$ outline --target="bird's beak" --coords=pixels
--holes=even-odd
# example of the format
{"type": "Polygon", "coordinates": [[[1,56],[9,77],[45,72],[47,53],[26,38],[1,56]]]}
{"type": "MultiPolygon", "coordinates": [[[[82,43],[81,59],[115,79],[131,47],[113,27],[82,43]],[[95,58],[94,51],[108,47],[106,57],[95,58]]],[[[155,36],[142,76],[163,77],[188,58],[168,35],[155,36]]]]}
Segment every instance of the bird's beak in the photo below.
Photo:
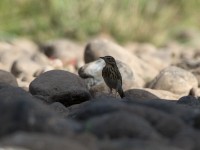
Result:
{"type": "Polygon", "coordinates": [[[104,57],[98,57],[100,58],[104,60],[104,57]]]}

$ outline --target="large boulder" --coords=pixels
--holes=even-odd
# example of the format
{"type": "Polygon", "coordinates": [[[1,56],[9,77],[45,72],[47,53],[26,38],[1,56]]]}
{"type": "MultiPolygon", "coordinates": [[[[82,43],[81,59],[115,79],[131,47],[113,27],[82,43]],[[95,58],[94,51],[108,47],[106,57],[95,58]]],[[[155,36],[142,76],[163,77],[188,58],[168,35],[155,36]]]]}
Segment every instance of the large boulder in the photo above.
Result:
{"type": "Polygon", "coordinates": [[[48,71],[42,74],[35,79],[30,83],[29,89],[31,94],[35,96],[44,100],[49,103],[56,102],[60,102],[64,104],[66,106],[68,106],[86,101],[90,99],[90,95],[88,90],[84,82],[81,78],[74,74],[67,71],[59,70],[51,70],[53,71],[48,71]]]}
{"type": "Polygon", "coordinates": [[[175,100],[179,99],[180,97],[180,95],[172,93],[172,92],[164,90],[153,89],[147,88],[142,88],[140,89],[151,93],[156,96],[160,99],[175,100]]]}
{"type": "Polygon", "coordinates": [[[0,137],[19,131],[32,132],[36,132],[54,134],[68,135],[74,132],[74,131],[78,131],[81,130],[81,125],[78,123],[69,119],[65,119],[56,114],[45,106],[45,105],[40,102],[40,100],[36,99],[29,93],[20,88],[11,86],[6,84],[0,84],[0,118],[0,137]]]}
{"type": "Polygon", "coordinates": [[[69,110],[68,118],[72,118],[84,122],[85,126],[85,130],[90,132],[102,138],[103,137],[119,138],[124,137],[136,137],[143,140],[148,139],[152,139],[157,140],[157,137],[163,137],[167,139],[172,139],[177,136],[180,140],[179,134],[187,134],[187,131],[191,130],[190,133],[193,134],[196,132],[191,128],[193,128],[194,118],[200,113],[196,111],[198,110],[189,109],[168,101],[158,100],[152,100],[148,99],[144,100],[123,100],[106,97],[103,98],[95,99],[91,101],[85,102],[75,107],[72,106],[69,110]],[[150,128],[152,128],[153,133],[148,136],[144,136],[150,128]],[[138,135],[131,127],[132,122],[135,126],[134,127],[138,129],[138,135]],[[138,128],[141,124],[144,128],[144,132],[138,128]],[[139,120],[138,123],[134,123],[136,119],[139,120]],[[145,125],[147,128],[144,127],[145,125]]]}
{"type": "Polygon", "coordinates": [[[190,72],[180,68],[173,66],[166,68],[161,71],[150,84],[149,87],[150,88],[155,89],[166,90],[172,92],[176,94],[183,95],[187,95],[191,88],[197,88],[198,84],[198,82],[195,76],[191,73],[190,72]]]}
{"type": "Polygon", "coordinates": [[[149,92],[142,89],[129,89],[131,90],[127,90],[125,93],[127,99],[131,100],[132,99],[137,100],[135,99],[140,100],[146,100],[157,99],[159,98],[155,95],[149,92]]]}
{"type": "Polygon", "coordinates": [[[121,138],[125,137],[141,139],[150,139],[157,140],[161,138],[161,137],[146,120],[133,114],[123,111],[119,111],[117,112],[111,113],[100,116],[90,119],[84,124],[86,124],[85,126],[86,130],[93,133],[99,137],[121,138]]]}
{"type": "MultiPolygon", "coordinates": [[[[102,77],[102,70],[105,65],[105,62],[101,59],[99,59],[95,61],[87,64],[81,67],[78,72],[80,77],[84,78],[86,82],[88,87],[91,89],[92,93],[103,92],[108,92],[109,90],[102,77]]],[[[118,60],[116,60],[117,64],[117,65],[122,76],[122,86],[124,90],[130,89],[131,88],[135,86],[142,86],[143,82],[142,81],[140,82],[136,80],[135,79],[135,74],[134,74],[129,66],[118,60]]]]}
{"type": "Polygon", "coordinates": [[[100,57],[104,56],[109,55],[113,56],[114,58],[121,61],[130,66],[130,67],[135,74],[135,78],[137,82],[138,78],[142,78],[143,80],[148,81],[154,78],[158,72],[156,69],[147,63],[146,63],[130,52],[118,45],[110,41],[101,39],[95,39],[97,40],[93,40],[87,44],[85,49],[84,56],[85,63],[88,63],[96,60],[100,57]]]}

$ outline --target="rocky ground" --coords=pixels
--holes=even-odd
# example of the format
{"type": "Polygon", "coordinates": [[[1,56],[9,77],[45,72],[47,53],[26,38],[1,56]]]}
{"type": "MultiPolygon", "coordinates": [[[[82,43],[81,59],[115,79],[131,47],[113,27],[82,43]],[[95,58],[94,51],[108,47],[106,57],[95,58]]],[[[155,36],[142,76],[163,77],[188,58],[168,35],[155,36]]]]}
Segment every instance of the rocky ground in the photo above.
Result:
{"type": "Polygon", "coordinates": [[[30,150],[56,150],[60,149],[81,150],[130,150],[134,149],[141,150],[195,150],[200,149],[200,97],[199,99],[200,92],[199,88],[200,84],[200,46],[187,46],[176,43],[170,43],[160,49],[150,44],[132,43],[122,46],[110,40],[100,39],[95,39],[90,41],[86,44],[78,44],[65,39],[37,44],[31,41],[23,39],[19,39],[6,42],[0,41],[0,149],[6,148],[30,150]],[[109,55],[115,57],[123,79],[123,88],[125,92],[125,98],[122,99],[108,93],[109,90],[103,81],[101,74],[101,70],[105,64],[99,57],[109,55]]]}

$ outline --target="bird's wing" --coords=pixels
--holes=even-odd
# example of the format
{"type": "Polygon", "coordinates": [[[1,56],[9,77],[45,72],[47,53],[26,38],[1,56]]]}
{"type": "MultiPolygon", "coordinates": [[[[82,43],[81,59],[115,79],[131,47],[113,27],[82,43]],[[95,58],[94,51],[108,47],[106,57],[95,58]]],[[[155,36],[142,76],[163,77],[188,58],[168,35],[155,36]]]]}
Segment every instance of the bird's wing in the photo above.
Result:
{"type": "Polygon", "coordinates": [[[120,72],[118,68],[117,69],[117,73],[118,71],[117,75],[117,79],[120,80],[122,86],[122,77],[120,72]]]}

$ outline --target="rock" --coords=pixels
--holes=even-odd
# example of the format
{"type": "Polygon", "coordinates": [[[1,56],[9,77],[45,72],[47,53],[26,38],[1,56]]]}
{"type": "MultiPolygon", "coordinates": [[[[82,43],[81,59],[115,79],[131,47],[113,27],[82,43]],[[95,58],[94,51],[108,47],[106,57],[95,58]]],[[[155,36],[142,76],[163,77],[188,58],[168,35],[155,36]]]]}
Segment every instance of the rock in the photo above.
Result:
{"type": "Polygon", "coordinates": [[[56,102],[60,102],[66,106],[68,106],[86,101],[90,99],[90,95],[88,90],[83,80],[76,75],[72,73],[66,71],[60,70],[51,70],[53,71],[48,71],[42,74],[35,79],[30,83],[29,90],[31,94],[37,97],[45,100],[50,103],[56,102]]]}
{"type": "Polygon", "coordinates": [[[130,111],[136,114],[142,115],[142,114],[149,119],[153,122],[155,123],[155,120],[161,121],[158,119],[162,119],[166,120],[166,116],[163,114],[169,114],[172,118],[176,117],[178,121],[181,118],[185,123],[189,124],[193,124],[193,117],[200,113],[198,110],[194,110],[194,108],[189,109],[188,107],[184,107],[181,105],[177,105],[173,100],[173,102],[166,100],[160,99],[148,100],[143,100],[131,99],[133,100],[123,99],[124,100],[114,98],[112,97],[102,96],[104,97],[99,97],[90,101],[85,102],[77,105],[74,107],[72,106],[68,108],[70,110],[68,116],[70,118],[83,121],[93,117],[104,115],[104,114],[113,112],[118,111],[130,111]],[[150,115],[153,117],[148,117],[150,115]],[[145,114],[149,115],[145,116],[145,114]]]}
{"type": "Polygon", "coordinates": [[[198,87],[200,87],[200,67],[199,67],[196,69],[191,70],[191,71],[197,79],[198,81],[198,87]]]}
{"type": "MultiPolygon", "coordinates": [[[[25,150],[59,150],[63,149],[76,150],[93,150],[97,149],[93,146],[95,143],[88,143],[86,144],[82,142],[75,139],[69,137],[55,136],[46,134],[36,133],[18,133],[11,135],[1,139],[0,144],[1,147],[16,147],[25,148],[23,149],[25,150]]],[[[24,150],[22,149],[20,149],[20,150],[24,150]]]]}
{"type": "Polygon", "coordinates": [[[0,116],[1,120],[0,127],[0,137],[19,131],[34,132],[46,133],[50,134],[65,135],[71,134],[76,131],[80,131],[82,127],[81,126],[80,124],[76,122],[69,119],[65,119],[56,114],[52,111],[49,109],[37,99],[36,99],[30,94],[22,89],[17,87],[13,87],[9,85],[4,84],[0,84],[0,98],[1,96],[0,105],[0,116]]]}
{"type": "MultiPolygon", "coordinates": [[[[136,43],[138,44],[133,43],[131,47],[131,52],[146,63],[150,65],[160,71],[161,70],[164,68],[168,67],[170,65],[172,57],[170,52],[164,49],[158,49],[153,45],[149,43],[136,43]],[[164,61],[165,63],[162,62],[164,61]]],[[[128,46],[128,47],[130,51],[130,46],[128,46]]]]}
{"type": "Polygon", "coordinates": [[[171,92],[164,90],[160,90],[147,88],[143,88],[141,89],[149,92],[153,94],[159,98],[160,99],[175,100],[179,99],[180,97],[180,96],[171,92]]]}
{"type": "Polygon", "coordinates": [[[151,139],[157,140],[161,138],[159,135],[151,126],[147,121],[141,118],[136,115],[121,111],[117,111],[119,112],[116,112],[104,115],[100,117],[93,118],[86,121],[85,130],[93,133],[99,137],[119,138],[127,137],[131,138],[144,139],[146,140],[151,139]]]}
{"type": "Polygon", "coordinates": [[[159,71],[171,65],[172,59],[171,61],[172,57],[171,59],[171,53],[167,51],[162,50],[158,50],[153,53],[145,53],[142,51],[138,54],[137,55],[138,57],[148,64],[154,67],[159,71]],[[162,62],[164,61],[165,63],[162,62]]]}
{"type": "Polygon", "coordinates": [[[192,57],[192,58],[180,61],[180,62],[176,64],[178,67],[182,68],[191,72],[194,74],[198,81],[198,86],[200,86],[200,68],[199,70],[200,66],[200,59],[194,59],[194,57],[192,57]]]}
{"type": "Polygon", "coordinates": [[[39,48],[37,44],[32,41],[27,39],[15,39],[11,41],[11,43],[14,47],[18,47],[22,51],[28,55],[31,56],[38,52],[39,52],[39,48]]]}
{"type": "Polygon", "coordinates": [[[6,70],[6,71],[10,71],[10,70],[12,66],[13,62],[19,59],[27,58],[28,57],[24,52],[19,49],[16,49],[15,47],[11,47],[13,48],[6,51],[2,51],[0,55],[0,59],[1,63],[5,66],[6,70]]]}
{"type": "Polygon", "coordinates": [[[0,43],[0,54],[2,51],[6,51],[11,49],[12,47],[11,43],[4,41],[1,40],[0,43]]]}
{"type": "Polygon", "coordinates": [[[24,133],[20,132],[22,133],[17,133],[6,137],[2,139],[1,138],[0,144],[1,148],[7,147],[11,148],[11,147],[15,150],[42,150],[46,149],[51,150],[62,149],[83,150],[87,149],[88,150],[108,150],[106,149],[113,150],[123,150],[121,149],[130,150],[134,149],[141,150],[175,150],[183,150],[198,149],[198,142],[196,142],[199,139],[194,139],[199,137],[195,135],[190,135],[190,137],[189,138],[182,135],[182,138],[183,142],[176,140],[176,142],[175,143],[163,141],[159,140],[159,142],[155,140],[146,140],[126,138],[113,140],[109,139],[98,141],[91,136],[74,137],[61,137],[44,134],[32,134],[24,133]],[[195,142],[191,143],[191,139],[195,141],[195,142]],[[184,139],[190,140],[189,142],[184,139]]]}
{"type": "Polygon", "coordinates": [[[41,46],[41,49],[48,57],[53,59],[58,58],[62,61],[64,66],[66,66],[70,64],[75,65],[76,65],[80,62],[77,61],[81,61],[83,57],[83,50],[82,46],[78,44],[68,40],[64,39],[60,39],[55,41],[50,41],[46,43],[41,46]]]}
{"type": "MultiPolygon", "coordinates": [[[[110,135],[116,135],[116,138],[118,138],[118,134],[124,133],[122,129],[129,129],[129,123],[133,121],[133,120],[128,123],[128,120],[132,120],[128,116],[138,116],[141,120],[145,120],[147,123],[146,125],[153,127],[153,130],[166,138],[172,138],[184,130],[189,128],[189,124],[193,122],[193,118],[197,113],[182,107],[179,107],[173,103],[167,101],[163,102],[162,100],[126,100],[120,101],[119,99],[109,98],[104,97],[90,101],[80,104],[78,108],[71,108],[69,113],[68,118],[72,118],[86,123],[85,126],[85,130],[88,130],[98,136],[103,137],[107,135],[108,131],[110,135]],[[124,111],[126,115],[119,115],[124,111]],[[117,118],[116,120],[112,120],[112,118],[117,118]],[[112,126],[113,130],[109,128],[112,126]],[[128,119],[125,117],[127,115],[128,119]],[[117,116],[120,116],[118,119],[117,116]],[[124,123],[123,125],[120,123],[124,123]],[[116,125],[120,124],[119,126],[116,125]]],[[[128,130],[125,135],[119,135],[123,137],[124,136],[129,137],[128,130]]],[[[131,128],[130,133],[134,134],[131,128]]],[[[133,123],[137,126],[139,124],[133,123]]],[[[141,125],[143,126],[144,121],[141,125]]]]}
{"type": "Polygon", "coordinates": [[[157,99],[159,98],[155,95],[149,92],[142,89],[129,89],[131,90],[127,90],[125,93],[126,98],[130,100],[133,99],[142,100],[146,99],[145,100],[157,99]]]}
{"type": "Polygon", "coordinates": [[[48,60],[47,56],[40,52],[38,52],[36,53],[31,56],[31,60],[36,63],[42,66],[46,66],[50,64],[51,64],[49,58],[48,60]]]}
{"type": "MultiPolygon", "coordinates": [[[[158,49],[160,50],[157,50],[162,52],[161,53],[165,54],[163,55],[163,59],[165,63],[171,62],[171,64],[176,64],[181,58],[182,53],[185,51],[185,47],[176,41],[171,41],[167,43],[162,47],[158,49]]],[[[159,53],[161,52],[157,52],[159,53]]]]}
{"type": "Polygon", "coordinates": [[[43,67],[35,71],[33,75],[35,77],[37,77],[43,73],[51,70],[56,70],[51,66],[45,66],[47,67],[43,67]]]}
{"type": "Polygon", "coordinates": [[[0,60],[3,65],[5,65],[6,70],[9,71],[14,61],[25,58],[29,58],[37,52],[38,52],[38,48],[36,44],[28,40],[18,39],[20,40],[15,40],[10,42],[6,44],[8,45],[3,47],[5,48],[0,51],[0,60]]]}
{"type": "MultiPolygon", "coordinates": [[[[138,100],[134,100],[128,101],[130,100],[124,101],[126,102],[130,105],[141,105],[150,108],[156,109],[156,111],[162,111],[160,112],[156,112],[159,113],[164,112],[166,114],[172,115],[173,118],[177,118],[177,120],[181,119],[182,120],[188,125],[192,125],[194,124],[194,120],[195,116],[199,115],[200,113],[200,111],[198,109],[191,107],[186,107],[182,105],[176,105],[176,101],[169,100],[163,99],[158,99],[154,100],[144,100],[142,101],[138,100]]],[[[153,119],[157,118],[156,121],[158,118],[163,118],[165,122],[166,118],[167,117],[162,116],[158,117],[158,116],[155,111],[154,113],[156,113],[151,115],[156,117],[151,118],[151,119],[155,118],[153,119]]],[[[150,113],[149,111],[148,113],[150,113]]]]}
{"type": "Polygon", "coordinates": [[[155,55],[157,54],[146,54],[144,53],[139,56],[138,57],[150,65],[155,67],[156,69],[160,71],[161,70],[164,68],[168,67],[169,65],[170,67],[170,63],[168,60],[167,63],[163,63],[163,60],[157,56],[155,55]]]}
{"type": "MultiPolygon", "coordinates": [[[[97,92],[108,92],[109,90],[102,77],[102,70],[105,65],[105,62],[101,59],[99,59],[95,61],[87,64],[80,68],[78,72],[80,77],[81,77],[86,80],[87,85],[91,90],[91,92],[95,94],[97,92]]],[[[123,63],[117,60],[116,59],[117,65],[122,76],[122,85],[124,90],[126,90],[131,88],[134,86],[139,86],[140,82],[135,80],[135,75],[130,68],[130,67],[123,63]]]]}
{"type": "MultiPolygon", "coordinates": [[[[13,64],[11,68],[11,70],[12,74],[13,74],[17,77],[22,78],[33,77],[33,74],[42,67],[38,64],[29,59],[25,58],[23,59],[19,59],[13,62],[13,64]]],[[[33,80],[31,79],[29,82],[30,82],[33,80]]]]}
{"type": "MultiPolygon", "coordinates": [[[[100,149],[107,150],[105,149],[114,150],[123,150],[121,149],[130,150],[183,150],[183,149],[182,149],[171,144],[172,143],[168,144],[167,142],[163,141],[160,140],[159,142],[154,140],[146,140],[134,139],[134,140],[130,138],[125,138],[127,139],[116,139],[112,141],[112,142],[108,140],[104,142],[101,142],[99,146],[100,146],[100,149]]],[[[187,150],[185,148],[184,150],[187,150]]]]}
{"type": "MultiPolygon", "coordinates": [[[[115,96],[114,92],[115,92],[113,89],[113,93],[110,93],[109,89],[106,84],[102,82],[101,84],[97,85],[95,85],[91,87],[90,88],[89,90],[91,95],[93,98],[105,95],[108,96],[115,96]]],[[[86,82],[91,82],[92,84],[92,79],[90,80],[86,80],[86,82]]]]}
{"type": "Polygon", "coordinates": [[[8,71],[9,72],[8,68],[6,66],[0,62],[0,70],[8,71]]]}
{"type": "MultiPolygon", "coordinates": [[[[24,89],[24,90],[29,91],[29,86],[30,82],[27,81],[29,80],[30,81],[31,78],[27,79],[23,80],[25,79],[21,79],[17,78],[18,86],[24,89]],[[26,80],[26,81],[25,82],[25,80],[26,80]]],[[[32,79],[33,79],[33,78],[32,77],[32,79]]]]}
{"type": "Polygon", "coordinates": [[[128,43],[130,44],[126,45],[127,50],[131,51],[132,53],[137,55],[137,56],[144,53],[151,54],[156,52],[157,50],[157,49],[153,44],[147,43],[128,43]]]}
{"type": "Polygon", "coordinates": [[[194,122],[193,126],[198,129],[200,129],[200,114],[197,114],[194,118],[194,122]]]}
{"type": "Polygon", "coordinates": [[[15,86],[17,87],[18,85],[16,78],[9,72],[2,70],[0,70],[0,83],[6,83],[10,85],[15,86]]]}
{"type": "Polygon", "coordinates": [[[137,78],[142,78],[143,80],[148,81],[154,78],[158,72],[156,69],[143,61],[130,52],[118,45],[108,40],[97,39],[88,43],[85,48],[84,57],[85,63],[88,63],[96,60],[100,57],[108,55],[110,55],[119,60],[130,66],[130,67],[135,74],[135,79],[136,81],[140,79],[137,78]]]}
{"type": "Polygon", "coordinates": [[[183,104],[192,106],[197,105],[198,106],[199,105],[200,107],[200,101],[196,98],[192,96],[184,96],[180,98],[177,102],[179,104],[183,104]]]}
{"type": "Polygon", "coordinates": [[[53,110],[62,116],[65,117],[67,116],[69,112],[68,108],[64,106],[64,105],[59,102],[55,102],[49,105],[52,110],[53,110]]]}
{"type": "Polygon", "coordinates": [[[179,104],[185,104],[193,106],[195,106],[193,105],[198,106],[199,105],[200,107],[200,101],[198,99],[197,93],[197,89],[192,88],[187,96],[184,96],[180,98],[177,102],[179,104]]]}
{"type": "Polygon", "coordinates": [[[184,60],[183,60],[175,65],[179,66],[178,67],[188,70],[195,70],[199,68],[200,66],[200,60],[197,60],[193,59],[193,56],[192,58],[184,60]]]}
{"type": "Polygon", "coordinates": [[[198,140],[200,137],[200,135],[198,131],[197,130],[189,129],[185,129],[187,130],[182,130],[182,132],[181,132],[174,137],[171,144],[176,146],[180,148],[181,149],[188,150],[195,149],[199,149],[200,147],[199,141],[198,140]]]}
{"type": "Polygon", "coordinates": [[[197,88],[198,82],[195,76],[191,73],[183,69],[173,66],[166,68],[160,72],[157,76],[151,83],[149,87],[149,88],[156,89],[166,90],[172,92],[176,94],[182,95],[186,95],[191,88],[197,88]]]}
{"type": "Polygon", "coordinates": [[[69,111],[68,117],[71,119],[74,119],[80,121],[84,121],[90,119],[90,118],[106,114],[106,113],[110,113],[118,110],[126,104],[122,103],[121,103],[120,99],[117,99],[113,97],[108,97],[104,96],[106,97],[101,97],[97,99],[93,99],[89,101],[86,101],[86,102],[68,107],[69,111]]]}

